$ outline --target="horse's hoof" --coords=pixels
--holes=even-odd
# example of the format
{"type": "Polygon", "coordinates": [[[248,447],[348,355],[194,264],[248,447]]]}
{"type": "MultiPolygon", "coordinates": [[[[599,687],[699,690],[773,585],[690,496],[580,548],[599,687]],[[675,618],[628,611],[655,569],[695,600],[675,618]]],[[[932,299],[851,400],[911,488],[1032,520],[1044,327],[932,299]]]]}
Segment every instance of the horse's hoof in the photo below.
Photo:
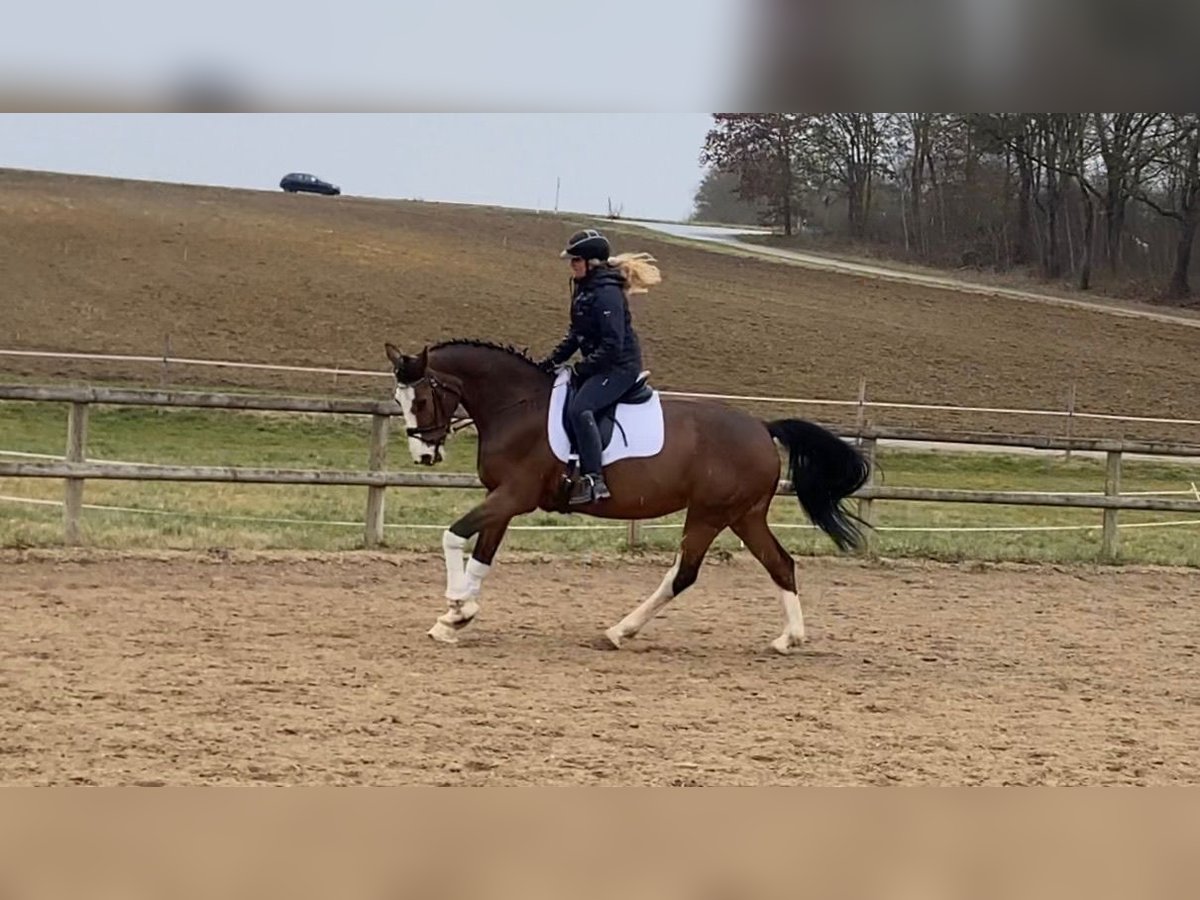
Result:
{"type": "Polygon", "coordinates": [[[621,646],[621,637],[612,629],[609,630],[588,640],[585,644],[593,649],[603,651],[610,651],[619,650],[621,646]]]}
{"type": "Polygon", "coordinates": [[[454,628],[439,621],[427,632],[429,637],[436,641],[449,644],[454,644],[459,642],[454,628]]]}
{"type": "Polygon", "coordinates": [[[478,602],[473,599],[468,599],[458,605],[457,609],[438,619],[438,621],[451,626],[456,630],[460,630],[473,622],[480,609],[478,602]]]}
{"type": "Polygon", "coordinates": [[[771,642],[770,646],[775,652],[781,655],[790,655],[795,647],[799,646],[799,641],[795,641],[787,636],[782,636],[771,642]]]}

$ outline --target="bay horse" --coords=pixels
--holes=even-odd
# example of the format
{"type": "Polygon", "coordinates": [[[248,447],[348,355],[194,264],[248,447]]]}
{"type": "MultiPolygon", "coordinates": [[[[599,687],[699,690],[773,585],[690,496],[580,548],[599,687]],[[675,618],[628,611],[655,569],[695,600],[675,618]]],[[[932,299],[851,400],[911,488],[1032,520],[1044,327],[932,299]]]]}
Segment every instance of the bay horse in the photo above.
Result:
{"type": "MultiPolygon", "coordinates": [[[[661,450],[654,456],[619,460],[604,469],[612,498],[572,509],[588,516],[621,520],[658,518],[686,509],[682,539],[674,562],[656,591],[604,634],[607,645],[618,649],[673,599],[692,586],[711,543],[726,527],[731,529],[769,573],[780,593],[785,619],[784,631],[770,646],[785,655],[805,640],[804,620],[796,588],[795,562],[770,529],[766,518],[779,481],[781,463],[776,441],[788,452],[790,479],[805,514],[843,550],[861,547],[862,537],[854,516],[842,504],[868,480],[870,463],[854,446],[816,424],[798,419],[765,421],[715,401],[668,397],[661,400],[664,434],[661,450]]],[[[555,379],[521,350],[484,341],[459,339],[431,345],[411,357],[389,342],[384,345],[396,378],[395,398],[405,416],[410,451],[416,464],[436,465],[460,405],[473,422],[478,434],[477,474],[487,491],[486,499],[452,524],[442,535],[449,607],[427,634],[449,644],[478,614],[481,587],[512,518],[537,510],[564,511],[566,464],[554,455],[548,436],[548,419],[555,379]],[[477,538],[470,558],[464,566],[463,553],[471,537],[477,538]]]]}

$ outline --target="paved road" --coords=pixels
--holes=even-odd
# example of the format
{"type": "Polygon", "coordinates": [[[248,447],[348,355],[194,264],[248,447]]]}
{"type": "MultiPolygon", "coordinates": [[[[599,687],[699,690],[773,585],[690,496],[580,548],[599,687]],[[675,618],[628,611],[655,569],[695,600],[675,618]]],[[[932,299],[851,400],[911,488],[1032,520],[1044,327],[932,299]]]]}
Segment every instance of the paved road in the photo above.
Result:
{"type": "MultiPolygon", "coordinates": [[[[1127,318],[1138,318],[1191,328],[1200,328],[1200,318],[1192,318],[1186,311],[1176,314],[1110,306],[1102,303],[1068,299],[1037,293],[962,281],[953,278],[915,273],[864,263],[857,263],[786,249],[748,243],[739,239],[743,235],[771,233],[765,229],[694,225],[634,220],[623,220],[621,225],[631,225],[691,241],[720,244],[747,254],[778,258],[803,267],[991,296],[998,296],[1055,306],[1078,308],[1093,312],[1127,318]]],[[[1010,454],[1019,455],[1063,455],[1063,451],[1002,446],[880,441],[881,445],[897,449],[945,452],[1010,454]]],[[[1185,457],[1142,456],[1130,454],[1126,458],[1200,466],[1200,459],[1185,457]]],[[[1074,457],[1103,459],[1105,454],[1073,450],[1074,457]]]]}
{"type": "Polygon", "coordinates": [[[693,225],[632,220],[625,220],[621,224],[632,225],[690,241],[719,244],[752,255],[775,258],[808,268],[983,295],[1001,297],[1046,305],[1080,309],[1116,317],[1148,320],[1181,327],[1200,328],[1200,317],[1187,311],[1165,312],[1109,305],[1101,302],[1066,298],[1028,291],[965,281],[950,277],[905,271],[878,264],[859,263],[788,249],[759,245],[739,240],[742,235],[771,233],[760,229],[693,225]]]}

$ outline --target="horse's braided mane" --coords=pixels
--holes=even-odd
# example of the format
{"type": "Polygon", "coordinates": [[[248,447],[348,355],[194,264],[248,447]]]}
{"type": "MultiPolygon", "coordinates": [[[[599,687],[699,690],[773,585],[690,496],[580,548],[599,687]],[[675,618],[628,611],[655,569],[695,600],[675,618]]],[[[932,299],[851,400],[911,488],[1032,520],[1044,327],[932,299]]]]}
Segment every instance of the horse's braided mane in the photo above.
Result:
{"type": "Polygon", "coordinates": [[[536,368],[537,362],[529,354],[527,349],[518,348],[512,345],[506,345],[479,339],[457,338],[440,342],[431,346],[429,350],[436,350],[442,348],[458,346],[475,347],[500,351],[512,356],[536,368]]]}

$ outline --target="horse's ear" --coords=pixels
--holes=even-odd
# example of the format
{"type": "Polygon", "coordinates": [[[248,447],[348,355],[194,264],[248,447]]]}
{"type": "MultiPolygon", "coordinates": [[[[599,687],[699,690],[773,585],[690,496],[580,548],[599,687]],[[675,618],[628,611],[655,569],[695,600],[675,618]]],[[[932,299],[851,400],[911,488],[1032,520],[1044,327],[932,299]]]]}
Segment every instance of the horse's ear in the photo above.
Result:
{"type": "Polygon", "coordinates": [[[399,348],[389,342],[385,342],[385,349],[389,359],[394,366],[398,365],[403,358],[403,355],[399,348]]]}
{"type": "Polygon", "coordinates": [[[417,366],[421,376],[425,373],[428,363],[429,348],[427,344],[423,349],[421,353],[417,358],[417,366]]]}

